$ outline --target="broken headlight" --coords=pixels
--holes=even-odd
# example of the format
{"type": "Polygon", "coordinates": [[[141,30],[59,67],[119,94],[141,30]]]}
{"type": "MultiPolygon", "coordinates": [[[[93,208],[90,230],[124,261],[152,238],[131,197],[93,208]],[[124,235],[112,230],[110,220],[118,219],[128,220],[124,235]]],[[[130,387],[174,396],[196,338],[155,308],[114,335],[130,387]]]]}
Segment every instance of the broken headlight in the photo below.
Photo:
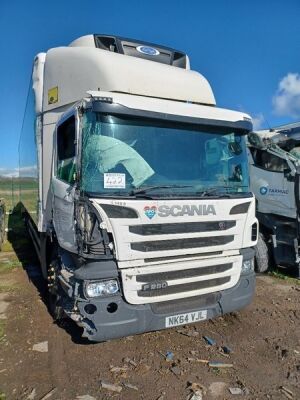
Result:
{"type": "Polygon", "coordinates": [[[75,207],[76,235],[79,253],[85,256],[98,257],[111,255],[109,240],[106,230],[102,229],[101,226],[102,221],[100,216],[94,206],[86,199],[79,201],[75,204],[75,207]]]}

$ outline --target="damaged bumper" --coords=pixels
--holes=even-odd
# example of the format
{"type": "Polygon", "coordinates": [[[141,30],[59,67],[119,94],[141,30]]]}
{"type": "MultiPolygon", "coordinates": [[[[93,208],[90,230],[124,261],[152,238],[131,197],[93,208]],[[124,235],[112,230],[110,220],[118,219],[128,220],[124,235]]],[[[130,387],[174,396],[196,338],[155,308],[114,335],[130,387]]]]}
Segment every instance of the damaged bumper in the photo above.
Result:
{"type": "MultiPolygon", "coordinates": [[[[243,308],[252,302],[255,290],[255,274],[253,270],[243,271],[236,285],[231,288],[195,297],[191,297],[149,304],[129,304],[120,293],[111,296],[88,298],[85,294],[84,289],[86,281],[97,280],[118,279],[118,269],[115,261],[111,260],[102,263],[96,262],[89,264],[88,268],[83,267],[75,271],[68,283],[63,284],[64,278],[61,279],[61,305],[65,313],[84,329],[83,336],[92,341],[99,342],[147,332],[165,329],[171,325],[167,322],[171,316],[177,322],[173,325],[186,325],[186,319],[179,320],[180,315],[190,313],[205,316],[201,319],[211,319],[243,308]]],[[[242,249],[240,253],[243,257],[243,262],[253,260],[254,252],[253,248],[242,249]]]]}
{"type": "Polygon", "coordinates": [[[88,300],[76,301],[77,312],[66,312],[79,326],[83,327],[84,331],[83,336],[88,338],[91,341],[99,342],[151,331],[161,330],[166,328],[166,318],[175,315],[200,311],[207,311],[207,319],[211,319],[222,315],[245,307],[251,302],[254,294],[255,282],[255,274],[251,273],[247,275],[242,275],[237,284],[233,288],[207,295],[173,301],[140,305],[133,305],[129,304],[119,295],[106,298],[100,298],[88,300]]]}

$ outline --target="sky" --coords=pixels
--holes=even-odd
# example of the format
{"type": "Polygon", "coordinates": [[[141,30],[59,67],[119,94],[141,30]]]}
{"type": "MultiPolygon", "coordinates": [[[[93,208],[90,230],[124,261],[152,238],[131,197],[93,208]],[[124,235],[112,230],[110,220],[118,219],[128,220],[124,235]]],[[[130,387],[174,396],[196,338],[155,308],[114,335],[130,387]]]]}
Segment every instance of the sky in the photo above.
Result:
{"type": "Polygon", "coordinates": [[[38,52],[46,52],[49,48],[68,45],[73,40],[83,35],[93,33],[113,34],[168,46],[185,52],[189,55],[192,69],[199,71],[209,80],[215,95],[218,106],[249,113],[253,117],[255,129],[272,127],[300,120],[300,0],[294,0],[201,0],[105,0],[53,0],[49,1],[25,0],[0,0],[0,81],[1,85],[0,108],[0,176],[16,172],[18,164],[18,144],[31,73],[33,58],[38,52]]]}

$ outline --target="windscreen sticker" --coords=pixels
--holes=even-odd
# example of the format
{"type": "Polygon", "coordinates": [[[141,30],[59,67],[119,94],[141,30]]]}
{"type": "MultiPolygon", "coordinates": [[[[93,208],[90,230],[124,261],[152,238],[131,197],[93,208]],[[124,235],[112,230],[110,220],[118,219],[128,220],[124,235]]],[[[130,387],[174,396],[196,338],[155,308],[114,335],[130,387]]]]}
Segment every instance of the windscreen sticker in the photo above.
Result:
{"type": "Polygon", "coordinates": [[[104,188],[113,189],[125,189],[126,185],[126,175],[122,173],[104,173],[104,188]]]}
{"type": "Polygon", "coordinates": [[[53,104],[58,102],[58,87],[54,87],[48,90],[48,104],[53,104]]]}

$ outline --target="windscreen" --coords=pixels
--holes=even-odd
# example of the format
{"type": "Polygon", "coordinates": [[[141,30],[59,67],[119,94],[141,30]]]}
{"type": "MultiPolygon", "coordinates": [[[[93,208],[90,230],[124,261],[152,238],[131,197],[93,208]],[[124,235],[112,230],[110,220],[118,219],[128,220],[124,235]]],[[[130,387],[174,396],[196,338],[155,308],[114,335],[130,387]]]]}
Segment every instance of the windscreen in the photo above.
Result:
{"type": "Polygon", "coordinates": [[[177,196],[184,195],[192,195],[199,192],[213,189],[220,192],[241,193],[249,192],[247,161],[245,138],[242,134],[228,129],[208,127],[158,120],[127,117],[121,117],[92,112],[86,112],[83,118],[82,141],[82,160],[81,189],[86,192],[102,195],[127,196],[138,189],[151,188],[151,193],[160,196],[173,194],[177,196]]]}

